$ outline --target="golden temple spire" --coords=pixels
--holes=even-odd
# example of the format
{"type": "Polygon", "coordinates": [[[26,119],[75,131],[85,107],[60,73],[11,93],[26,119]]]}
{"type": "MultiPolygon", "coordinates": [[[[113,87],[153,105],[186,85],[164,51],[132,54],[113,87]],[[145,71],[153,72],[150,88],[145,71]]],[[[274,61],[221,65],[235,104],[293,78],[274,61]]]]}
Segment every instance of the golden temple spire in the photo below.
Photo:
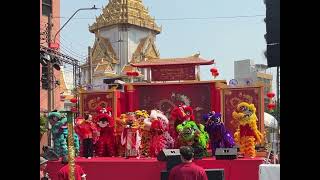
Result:
{"type": "Polygon", "coordinates": [[[158,35],[161,31],[161,28],[156,24],[154,18],[152,18],[149,14],[148,9],[143,6],[142,0],[110,0],[107,6],[102,10],[103,12],[89,28],[89,31],[93,33],[97,31],[97,30],[101,28],[119,24],[129,24],[145,28],[150,29],[157,33],[158,35]]]}

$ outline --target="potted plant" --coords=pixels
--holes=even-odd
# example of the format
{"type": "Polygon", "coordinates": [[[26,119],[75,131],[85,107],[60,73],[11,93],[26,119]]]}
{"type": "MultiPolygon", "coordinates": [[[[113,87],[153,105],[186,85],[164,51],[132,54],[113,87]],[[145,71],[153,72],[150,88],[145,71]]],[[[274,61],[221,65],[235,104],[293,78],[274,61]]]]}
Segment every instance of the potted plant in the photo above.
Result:
{"type": "Polygon", "coordinates": [[[47,117],[43,116],[45,115],[40,115],[40,142],[41,140],[41,139],[44,133],[47,132],[47,117]]]}

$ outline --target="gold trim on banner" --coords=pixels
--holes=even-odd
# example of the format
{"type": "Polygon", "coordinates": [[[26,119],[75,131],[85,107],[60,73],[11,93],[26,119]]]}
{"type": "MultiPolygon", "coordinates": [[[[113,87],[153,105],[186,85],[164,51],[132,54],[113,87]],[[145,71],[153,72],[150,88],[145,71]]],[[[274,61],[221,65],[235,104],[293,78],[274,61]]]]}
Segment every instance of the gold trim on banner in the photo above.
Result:
{"type": "Polygon", "coordinates": [[[73,130],[73,126],[72,122],[68,122],[68,152],[69,174],[69,180],[75,180],[75,155],[74,140],[73,136],[74,134],[73,130]]]}

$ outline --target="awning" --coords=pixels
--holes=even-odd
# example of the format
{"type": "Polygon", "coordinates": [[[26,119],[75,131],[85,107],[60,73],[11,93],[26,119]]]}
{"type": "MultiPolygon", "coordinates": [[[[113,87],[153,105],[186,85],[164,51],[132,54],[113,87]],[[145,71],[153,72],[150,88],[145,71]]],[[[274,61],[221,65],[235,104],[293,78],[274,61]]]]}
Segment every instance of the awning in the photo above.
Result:
{"type": "Polygon", "coordinates": [[[278,121],[274,118],[276,117],[274,117],[268,113],[264,112],[264,125],[271,128],[277,128],[278,126],[278,121]]]}

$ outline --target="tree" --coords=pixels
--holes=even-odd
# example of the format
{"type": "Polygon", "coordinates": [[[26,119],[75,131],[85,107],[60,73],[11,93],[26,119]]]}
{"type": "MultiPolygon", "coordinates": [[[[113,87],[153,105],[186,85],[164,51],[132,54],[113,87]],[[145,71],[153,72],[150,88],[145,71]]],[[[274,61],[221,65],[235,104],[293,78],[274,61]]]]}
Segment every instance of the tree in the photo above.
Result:
{"type": "Polygon", "coordinates": [[[48,122],[47,117],[43,116],[45,115],[40,115],[40,141],[42,137],[42,136],[46,131],[47,133],[48,128],[47,130],[47,124],[48,122]]]}

